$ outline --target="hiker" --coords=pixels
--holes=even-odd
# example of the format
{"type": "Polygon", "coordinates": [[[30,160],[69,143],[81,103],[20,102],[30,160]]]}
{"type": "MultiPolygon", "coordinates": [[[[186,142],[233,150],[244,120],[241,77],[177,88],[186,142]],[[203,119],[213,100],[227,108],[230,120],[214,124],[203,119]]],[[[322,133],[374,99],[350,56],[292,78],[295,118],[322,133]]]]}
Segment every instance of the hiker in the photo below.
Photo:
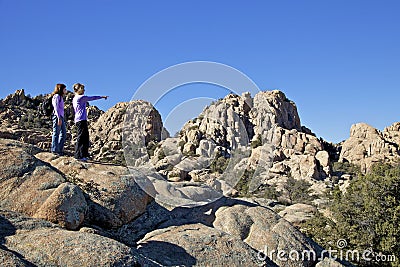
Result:
{"type": "Polygon", "coordinates": [[[87,161],[89,157],[89,135],[87,119],[86,103],[89,101],[101,99],[102,98],[107,99],[108,96],[84,96],[85,89],[85,85],[79,83],[75,83],[73,87],[75,94],[73,101],[73,105],[75,113],[75,124],[77,127],[77,139],[75,147],[75,158],[82,161],[87,161]]]}
{"type": "Polygon", "coordinates": [[[62,156],[63,154],[64,146],[66,138],[66,128],[64,116],[64,101],[63,97],[67,94],[66,84],[56,84],[55,88],[51,95],[52,97],[52,102],[53,110],[52,115],[53,129],[52,134],[51,153],[62,156]]]}

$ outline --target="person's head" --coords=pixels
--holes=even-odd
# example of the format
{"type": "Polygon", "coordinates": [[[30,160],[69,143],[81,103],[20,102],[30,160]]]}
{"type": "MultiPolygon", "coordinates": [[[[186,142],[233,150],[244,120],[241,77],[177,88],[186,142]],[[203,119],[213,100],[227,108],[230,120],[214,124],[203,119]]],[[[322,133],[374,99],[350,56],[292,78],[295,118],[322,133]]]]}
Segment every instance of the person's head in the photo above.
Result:
{"type": "Polygon", "coordinates": [[[80,95],[84,94],[84,89],[85,91],[84,87],[85,87],[84,85],[80,83],[77,83],[73,85],[73,88],[75,93],[80,95]]]}
{"type": "Polygon", "coordinates": [[[66,86],[65,84],[56,84],[55,88],[52,94],[53,95],[57,94],[61,96],[63,96],[67,93],[66,86]]]}

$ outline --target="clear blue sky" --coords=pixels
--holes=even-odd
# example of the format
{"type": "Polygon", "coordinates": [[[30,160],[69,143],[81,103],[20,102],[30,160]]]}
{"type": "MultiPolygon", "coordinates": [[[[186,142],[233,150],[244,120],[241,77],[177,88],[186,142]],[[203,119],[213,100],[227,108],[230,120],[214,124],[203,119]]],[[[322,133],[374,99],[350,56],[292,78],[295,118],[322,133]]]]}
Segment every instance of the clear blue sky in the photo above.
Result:
{"type": "MultiPolygon", "coordinates": [[[[121,101],[129,101],[137,88],[151,76],[167,67],[180,63],[197,60],[218,62],[234,67],[247,75],[263,90],[280,89],[297,104],[302,124],[308,127],[320,137],[335,142],[348,138],[351,125],[358,122],[365,122],[381,130],[399,120],[400,75],[400,1],[337,0],[289,1],[116,1],[107,0],[85,1],[0,0],[0,99],[20,88],[32,95],[50,92],[56,83],[66,83],[69,89],[76,82],[85,83],[88,94],[110,95],[109,100],[92,102],[104,110],[121,101]]],[[[168,119],[167,127],[173,132],[180,126],[181,121],[192,118],[210,98],[220,98],[226,93],[218,87],[194,85],[179,88],[158,106],[165,120],[171,110],[181,103],[190,107],[192,112],[176,112],[176,120],[168,119]],[[190,102],[193,97],[202,97],[196,106],[190,102]]]]}

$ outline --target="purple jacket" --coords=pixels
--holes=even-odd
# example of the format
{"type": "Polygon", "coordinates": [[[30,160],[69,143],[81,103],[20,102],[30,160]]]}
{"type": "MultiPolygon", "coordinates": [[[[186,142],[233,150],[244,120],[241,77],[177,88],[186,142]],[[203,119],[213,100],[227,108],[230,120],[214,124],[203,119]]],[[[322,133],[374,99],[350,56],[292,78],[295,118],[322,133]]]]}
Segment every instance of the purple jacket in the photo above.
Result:
{"type": "Polygon", "coordinates": [[[54,113],[58,118],[63,117],[64,117],[64,101],[62,97],[58,94],[55,94],[52,98],[52,104],[54,109],[54,113]]]}
{"type": "Polygon", "coordinates": [[[91,96],[79,95],[75,95],[73,99],[73,105],[75,113],[75,123],[80,121],[87,120],[86,104],[88,101],[97,100],[103,98],[100,96],[91,96]]]}

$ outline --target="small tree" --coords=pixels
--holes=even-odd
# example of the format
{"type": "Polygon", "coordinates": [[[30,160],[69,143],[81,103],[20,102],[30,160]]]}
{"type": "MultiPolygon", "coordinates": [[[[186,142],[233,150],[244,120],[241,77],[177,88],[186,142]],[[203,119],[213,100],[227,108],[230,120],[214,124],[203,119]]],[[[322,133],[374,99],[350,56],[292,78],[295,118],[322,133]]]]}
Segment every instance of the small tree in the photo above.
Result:
{"type": "Polygon", "coordinates": [[[210,168],[212,173],[218,173],[222,174],[225,170],[229,163],[229,159],[225,158],[222,154],[221,152],[217,152],[215,157],[211,164],[210,163],[210,168]]]}
{"type": "Polygon", "coordinates": [[[149,142],[146,147],[148,155],[150,156],[148,157],[153,157],[154,155],[155,150],[158,146],[157,142],[156,142],[152,140],[152,141],[149,142]]]}
{"type": "Polygon", "coordinates": [[[242,176],[235,186],[234,188],[237,190],[238,190],[240,196],[244,197],[249,195],[249,183],[251,180],[254,174],[254,169],[245,169],[245,170],[242,176]]]}
{"type": "Polygon", "coordinates": [[[360,167],[348,162],[334,162],[333,165],[333,173],[340,176],[341,175],[347,173],[345,174],[357,175],[361,174],[361,172],[360,167]]]}
{"type": "Polygon", "coordinates": [[[251,142],[251,148],[253,149],[262,145],[262,139],[260,134],[258,134],[256,139],[255,140],[251,142]]]}
{"type": "Polygon", "coordinates": [[[278,198],[283,194],[279,191],[277,191],[276,186],[272,185],[269,185],[263,188],[262,189],[263,197],[267,199],[271,199],[278,200],[278,198]]]}
{"type": "Polygon", "coordinates": [[[283,188],[285,192],[290,204],[299,203],[310,203],[313,199],[313,198],[310,194],[312,190],[311,189],[311,184],[308,182],[304,180],[297,180],[293,178],[293,177],[289,175],[286,182],[283,186],[283,188]]]}

